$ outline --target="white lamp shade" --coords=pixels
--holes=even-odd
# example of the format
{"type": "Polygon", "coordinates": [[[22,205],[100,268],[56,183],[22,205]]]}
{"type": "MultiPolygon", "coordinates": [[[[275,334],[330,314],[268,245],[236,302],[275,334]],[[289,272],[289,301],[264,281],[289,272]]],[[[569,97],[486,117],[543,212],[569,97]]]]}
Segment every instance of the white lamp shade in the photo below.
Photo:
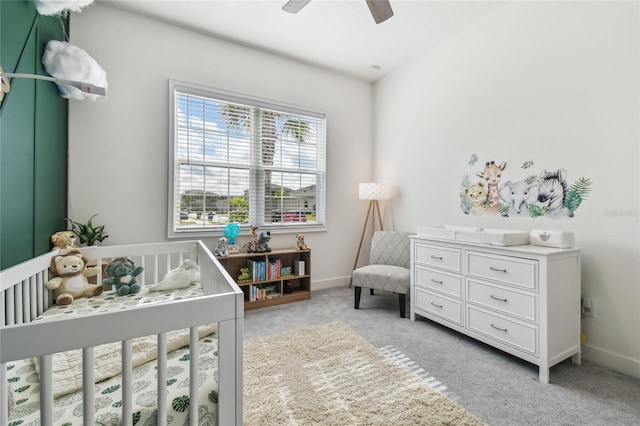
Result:
{"type": "Polygon", "coordinates": [[[359,183],[359,199],[364,200],[390,200],[392,193],[392,186],[387,184],[377,183],[359,183]]]}

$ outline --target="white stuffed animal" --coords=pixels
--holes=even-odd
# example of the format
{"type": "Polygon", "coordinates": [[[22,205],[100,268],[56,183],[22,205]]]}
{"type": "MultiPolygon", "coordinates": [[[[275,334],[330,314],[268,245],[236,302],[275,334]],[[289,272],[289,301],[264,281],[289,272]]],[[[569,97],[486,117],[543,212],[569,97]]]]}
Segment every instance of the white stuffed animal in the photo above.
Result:
{"type": "Polygon", "coordinates": [[[216,256],[223,257],[228,256],[228,240],[227,238],[223,236],[218,239],[217,247],[214,251],[214,255],[216,256]]]}
{"type": "Polygon", "coordinates": [[[159,291],[177,289],[188,287],[191,284],[200,280],[200,276],[199,267],[195,261],[190,259],[187,259],[182,262],[179,268],[174,269],[168,272],[160,282],[154,286],[149,288],[149,291],[159,291]]]}

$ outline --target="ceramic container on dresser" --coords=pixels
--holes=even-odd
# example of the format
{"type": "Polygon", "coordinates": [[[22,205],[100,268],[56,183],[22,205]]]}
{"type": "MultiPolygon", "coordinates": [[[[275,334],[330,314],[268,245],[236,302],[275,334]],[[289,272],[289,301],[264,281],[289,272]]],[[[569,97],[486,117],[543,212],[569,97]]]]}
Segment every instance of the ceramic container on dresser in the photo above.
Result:
{"type": "Polygon", "coordinates": [[[446,326],[539,366],[539,380],[548,384],[550,367],[571,356],[574,363],[580,364],[580,250],[575,248],[565,249],[528,245],[505,247],[416,236],[411,236],[411,280],[410,315],[412,321],[418,315],[446,326]]]}

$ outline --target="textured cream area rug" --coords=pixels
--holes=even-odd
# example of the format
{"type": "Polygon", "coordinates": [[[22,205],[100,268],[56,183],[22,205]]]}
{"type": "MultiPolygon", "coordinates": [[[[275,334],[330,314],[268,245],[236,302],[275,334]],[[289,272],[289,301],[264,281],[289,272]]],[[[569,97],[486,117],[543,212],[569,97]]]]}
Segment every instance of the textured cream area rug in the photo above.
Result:
{"type": "Polygon", "coordinates": [[[343,322],[331,323],[247,340],[244,345],[244,425],[473,425],[484,425],[465,409],[426,385],[404,368],[390,360],[343,322]]]}

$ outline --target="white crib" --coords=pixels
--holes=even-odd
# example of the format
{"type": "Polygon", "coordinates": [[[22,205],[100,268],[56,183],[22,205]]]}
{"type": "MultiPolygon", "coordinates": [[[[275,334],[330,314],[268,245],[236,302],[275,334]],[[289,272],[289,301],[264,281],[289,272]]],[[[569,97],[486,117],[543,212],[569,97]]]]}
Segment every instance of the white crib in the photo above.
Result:
{"type": "MultiPolygon", "coordinates": [[[[189,329],[189,397],[191,401],[198,401],[198,326],[214,323],[218,324],[218,382],[217,419],[219,425],[242,424],[242,403],[243,293],[203,243],[199,241],[81,248],[85,257],[100,267],[114,257],[128,256],[145,269],[137,279],[148,287],[159,282],[166,272],[177,267],[185,259],[192,258],[200,265],[202,296],[128,308],[114,312],[105,312],[50,321],[33,321],[54,304],[52,293],[44,287],[49,278],[48,270],[52,257],[65,251],[50,252],[0,272],[0,306],[4,310],[0,316],[0,426],[8,424],[7,362],[40,357],[40,424],[52,426],[54,407],[52,364],[53,354],[82,348],[82,424],[94,425],[94,351],[96,346],[114,342],[122,342],[122,388],[121,425],[133,425],[131,345],[132,339],[142,336],[157,336],[157,425],[166,424],[167,398],[159,396],[166,394],[167,333],[179,329],[189,329]]],[[[198,425],[198,404],[192,403],[188,408],[190,425],[198,425]]],[[[103,279],[101,271],[97,276],[98,283],[103,279]]]]}

